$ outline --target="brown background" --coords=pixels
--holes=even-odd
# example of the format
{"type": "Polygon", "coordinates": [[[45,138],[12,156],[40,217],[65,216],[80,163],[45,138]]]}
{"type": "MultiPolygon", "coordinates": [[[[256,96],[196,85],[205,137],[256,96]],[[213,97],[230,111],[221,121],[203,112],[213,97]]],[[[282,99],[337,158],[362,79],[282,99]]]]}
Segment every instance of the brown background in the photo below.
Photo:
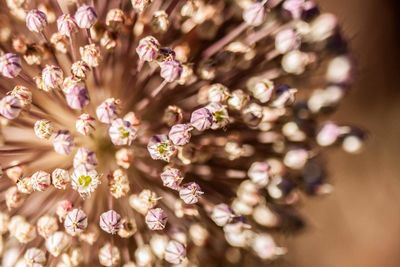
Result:
{"type": "Polygon", "coordinates": [[[320,0],[323,10],[336,14],[339,18],[346,34],[351,39],[353,53],[358,62],[358,76],[354,89],[344,102],[336,116],[336,120],[340,122],[354,123],[368,129],[370,133],[369,140],[364,151],[361,155],[354,156],[338,151],[329,156],[329,167],[335,190],[332,195],[319,199],[306,200],[301,211],[308,219],[308,229],[290,241],[289,254],[283,266],[317,267],[400,267],[400,56],[400,21],[400,0],[320,0]]]}

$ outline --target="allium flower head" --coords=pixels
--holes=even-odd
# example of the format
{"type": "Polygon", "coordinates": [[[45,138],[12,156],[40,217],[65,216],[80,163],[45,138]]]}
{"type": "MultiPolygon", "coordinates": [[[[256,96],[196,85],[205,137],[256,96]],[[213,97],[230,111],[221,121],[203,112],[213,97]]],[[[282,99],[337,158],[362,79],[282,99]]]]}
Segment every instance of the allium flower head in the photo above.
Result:
{"type": "Polygon", "coordinates": [[[268,263],[286,251],[275,239],[282,233],[294,233],[304,223],[295,210],[299,195],[319,195],[331,191],[323,158],[324,149],[338,146],[351,153],[359,152],[366,136],[360,129],[331,121],[329,117],[349,90],[353,75],[353,63],[335,15],[322,13],[313,0],[252,1],[202,0],[176,1],[146,0],[116,1],[45,1],[9,0],[1,4],[3,14],[0,21],[0,163],[0,230],[5,252],[19,250],[13,262],[2,263],[3,267],[18,266],[17,261],[29,266],[162,266],[170,264],[185,266],[238,265],[251,254],[268,263]],[[239,248],[236,263],[224,258],[229,247],[239,248]]]}

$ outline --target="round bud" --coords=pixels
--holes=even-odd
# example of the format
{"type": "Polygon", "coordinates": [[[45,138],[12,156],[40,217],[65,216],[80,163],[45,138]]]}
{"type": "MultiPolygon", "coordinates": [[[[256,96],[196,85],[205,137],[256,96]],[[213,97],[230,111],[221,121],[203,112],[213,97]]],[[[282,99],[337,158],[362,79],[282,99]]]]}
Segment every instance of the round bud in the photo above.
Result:
{"type": "Polygon", "coordinates": [[[196,183],[193,182],[185,184],[182,187],[179,191],[179,195],[182,200],[187,204],[194,204],[198,202],[200,196],[205,193],[201,190],[201,189],[199,185],[196,183]]]}
{"type": "Polygon", "coordinates": [[[51,184],[51,176],[49,173],[42,171],[37,171],[31,176],[31,180],[32,188],[36,191],[45,191],[51,184]]]}
{"type": "Polygon", "coordinates": [[[156,59],[157,58],[160,47],[160,45],[157,39],[152,36],[148,36],[143,38],[139,41],[138,47],[137,45],[136,51],[138,55],[141,60],[150,62],[156,59]]]}
{"type": "Polygon", "coordinates": [[[160,68],[161,66],[161,70],[160,74],[162,78],[168,82],[172,82],[178,79],[179,79],[183,69],[181,63],[175,60],[171,60],[161,63],[160,68]]]}
{"type": "Polygon", "coordinates": [[[177,241],[173,240],[170,240],[166,246],[164,258],[167,262],[174,264],[180,264],[186,257],[186,249],[185,245],[177,241]]]}
{"type": "Polygon", "coordinates": [[[19,98],[15,96],[10,95],[3,97],[0,101],[0,115],[1,115],[7,119],[11,120],[17,118],[22,110],[23,104],[19,98]]]}
{"type": "Polygon", "coordinates": [[[66,99],[68,106],[72,108],[73,109],[80,110],[82,109],[89,104],[90,100],[88,91],[86,87],[82,85],[76,85],[68,89],[68,92],[65,93],[66,99]]]}
{"type": "Polygon", "coordinates": [[[53,143],[54,150],[59,154],[66,155],[70,154],[74,145],[74,142],[73,137],[68,130],[61,130],[60,131],[59,130],[54,138],[53,143]]]}
{"type": "Polygon", "coordinates": [[[108,233],[112,234],[116,234],[122,226],[121,221],[121,217],[118,213],[113,210],[110,210],[106,212],[101,214],[100,219],[100,226],[102,230],[108,233]]]}
{"type": "Polygon", "coordinates": [[[35,9],[29,11],[26,16],[26,25],[29,30],[33,32],[40,32],[44,30],[48,23],[47,21],[47,17],[45,13],[39,10],[35,9]]]}
{"type": "Polygon", "coordinates": [[[88,222],[87,216],[84,211],[83,211],[79,209],[74,209],[68,213],[64,221],[64,225],[66,232],[72,236],[74,236],[81,233],[87,228],[88,222]]]}
{"type": "Polygon", "coordinates": [[[243,13],[243,18],[245,22],[249,25],[253,26],[257,26],[261,25],[264,21],[265,17],[265,11],[264,4],[260,2],[255,2],[250,5],[243,13]]]}
{"type": "Polygon", "coordinates": [[[62,35],[69,37],[71,37],[73,33],[77,32],[77,25],[74,19],[68,14],[62,14],[57,20],[57,24],[58,32],[62,35]]]}
{"type": "Polygon", "coordinates": [[[99,249],[99,260],[100,264],[107,267],[118,266],[120,262],[120,253],[118,247],[114,246],[109,243],[108,243],[99,249]]]}
{"type": "Polygon", "coordinates": [[[167,216],[164,211],[160,208],[156,208],[154,209],[150,209],[147,213],[145,217],[145,221],[147,225],[150,230],[162,230],[165,228],[167,221],[167,216]]]}
{"type": "Polygon", "coordinates": [[[75,17],[76,22],[79,27],[84,29],[88,29],[94,25],[94,24],[97,20],[97,15],[95,11],[94,7],[86,5],[81,5],[77,10],[74,17],[75,17]]]}
{"type": "Polygon", "coordinates": [[[51,235],[58,230],[58,225],[57,218],[53,216],[49,215],[44,215],[39,218],[37,222],[37,230],[39,235],[46,239],[51,235]]]}
{"type": "Polygon", "coordinates": [[[38,137],[41,139],[49,139],[53,133],[54,131],[54,127],[52,123],[50,121],[46,120],[39,120],[35,122],[34,127],[34,131],[37,137],[38,137]]]}
{"type": "Polygon", "coordinates": [[[4,76],[8,78],[14,78],[18,76],[22,69],[21,60],[19,56],[15,54],[11,53],[6,53],[0,57],[0,73],[4,76]]]}
{"type": "Polygon", "coordinates": [[[169,132],[168,136],[171,141],[176,145],[182,146],[189,143],[190,142],[191,134],[192,127],[190,125],[186,124],[177,124],[173,126],[172,126],[169,132]]]}

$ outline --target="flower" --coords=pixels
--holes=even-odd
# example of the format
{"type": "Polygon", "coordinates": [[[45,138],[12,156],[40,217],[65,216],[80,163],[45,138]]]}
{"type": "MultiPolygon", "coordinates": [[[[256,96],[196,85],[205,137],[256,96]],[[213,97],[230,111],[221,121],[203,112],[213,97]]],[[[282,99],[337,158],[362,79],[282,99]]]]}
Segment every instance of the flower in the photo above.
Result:
{"type": "Polygon", "coordinates": [[[72,175],[72,181],[71,179],[72,188],[78,192],[82,197],[87,197],[91,195],[96,189],[99,186],[100,182],[100,176],[97,172],[97,171],[93,169],[89,170],[83,167],[79,167],[74,170],[74,171],[72,175]]]}
{"type": "Polygon", "coordinates": [[[325,152],[337,147],[351,153],[359,152],[366,137],[361,129],[332,121],[330,117],[350,89],[353,78],[353,61],[336,17],[322,12],[311,0],[247,1],[204,0],[172,1],[130,0],[132,5],[103,5],[101,1],[56,1],[59,7],[35,1],[8,0],[1,4],[0,35],[0,73],[3,78],[0,100],[0,185],[3,189],[0,194],[7,209],[0,212],[0,241],[0,249],[7,255],[17,250],[21,256],[14,256],[23,266],[79,266],[148,266],[169,264],[187,266],[238,265],[231,258],[241,260],[248,255],[260,258],[261,265],[286,253],[275,238],[284,244],[281,234],[294,231],[305,222],[296,214],[298,196],[317,195],[332,192],[323,158],[325,152]],[[228,256],[229,247],[237,248],[234,258],[228,256]],[[209,253],[213,247],[223,248],[209,253]]]}

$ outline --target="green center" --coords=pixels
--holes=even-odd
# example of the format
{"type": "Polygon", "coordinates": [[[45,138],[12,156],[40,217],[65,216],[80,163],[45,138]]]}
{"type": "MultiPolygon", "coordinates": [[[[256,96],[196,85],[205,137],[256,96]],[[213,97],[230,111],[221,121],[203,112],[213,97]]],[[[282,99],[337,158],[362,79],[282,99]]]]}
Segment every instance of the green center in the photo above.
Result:
{"type": "Polygon", "coordinates": [[[215,113],[214,111],[213,117],[214,115],[214,119],[216,122],[220,122],[224,120],[225,116],[224,112],[222,111],[216,111],[215,113]]]}
{"type": "Polygon", "coordinates": [[[127,131],[124,127],[120,127],[119,129],[120,135],[122,138],[128,138],[129,136],[129,131],[127,131]]]}
{"type": "Polygon", "coordinates": [[[168,149],[168,145],[166,143],[162,143],[158,145],[157,149],[160,154],[162,154],[166,153],[168,149]]]}
{"type": "Polygon", "coordinates": [[[90,176],[86,175],[81,175],[78,179],[78,181],[79,185],[85,187],[89,186],[90,182],[91,184],[92,178],[90,176]]]}

